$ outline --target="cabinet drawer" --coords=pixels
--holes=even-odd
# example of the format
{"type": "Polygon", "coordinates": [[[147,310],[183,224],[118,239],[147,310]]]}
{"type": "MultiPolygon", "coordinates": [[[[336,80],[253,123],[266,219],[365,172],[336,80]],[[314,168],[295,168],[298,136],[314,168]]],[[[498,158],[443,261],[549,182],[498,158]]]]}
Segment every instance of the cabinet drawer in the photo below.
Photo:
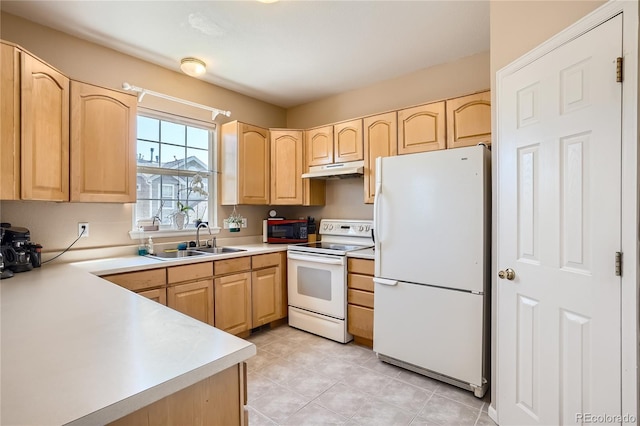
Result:
{"type": "Polygon", "coordinates": [[[214,264],[214,272],[216,276],[228,274],[238,272],[247,271],[251,269],[251,257],[248,256],[244,257],[230,259],[215,261],[214,264]]]}
{"type": "Polygon", "coordinates": [[[132,291],[136,291],[144,289],[149,289],[155,287],[161,287],[166,285],[166,270],[162,267],[161,269],[157,269],[135,272],[118,274],[103,276],[102,278],[119,285],[132,291]]]}
{"type": "Polygon", "coordinates": [[[348,299],[348,303],[362,306],[370,308],[374,308],[374,294],[369,292],[362,291],[360,290],[348,289],[347,297],[348,299]]]}
{"type": "Polygon", "coordinates": [[[373,277],[366,275],[362,275],[350,273],[348,275],[348,287],[361,290],[372,292],[374,291],[374,286],[373,277]]]}
{"type": "Polygon", "coordinates": [[[348,332],[353,335],[356,336],[371,340],[373,339],[373,318],[374,313],[373,309],[348,304],[347,321],[348,332]]]}
{"type": "Polygon", "coordinates": [[[348,272],[356,273],[361,274],[373,276],[374,274],[374,262],[373,260],[354,258],[348,258],[348,272]]]}
{"type": "Polygon", "coordinates": [[[169,267],[167,271],[168,281],[169,284],[180,282],[191,281],[213,276],[213,267],[212,262],[205,262],[182,266],[169,267]]]}
{"type": "Polygon", "coordinates": [[[271,254],[256,255],[252,257],[252,269],[258,269],[267,267],[272,266],[278,266],[281,261],[281,253],[269,253],[271,254]]]}

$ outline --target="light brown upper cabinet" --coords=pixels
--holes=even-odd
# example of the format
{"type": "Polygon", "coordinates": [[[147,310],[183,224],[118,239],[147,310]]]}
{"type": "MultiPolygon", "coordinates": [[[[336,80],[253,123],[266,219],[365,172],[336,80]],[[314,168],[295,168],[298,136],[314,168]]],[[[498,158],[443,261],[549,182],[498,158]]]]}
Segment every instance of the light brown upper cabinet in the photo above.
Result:
{"type": "Polygon", "coordinates": [[[232,121],[221,126],[221,144],[220,151],[221,181],[220,197],[222,205],[232,205],[243,204],[264,205],[269,204],[270,174],[269,149],[269,133],[267,129],[236,121],[232,121]]]}
{"type": "Polygon", "coordinates": [[[363,123],[361,119],[358,119],[340,123],[334,125],[334,163],[339,163],[363,160],[363,132],[362,134],[363,123]]]}
{"type": "Polygon", "coordinates": [[[305,131],[305,152],[307,162],[307,166],[317,166],[331,164],[334,162],[334,152],[333,148],[334,144],[334,130],[332,125],[311,129],[305,131]]]}
{"type": "Polygon", "coordinates": [[[364,118],[364,178],[364,203],[373,203],[375,194],[375,174],[376,170],[375,165],[377,157],[385,157],[397,155],[397,115],[395,111],[364,118]]]}
{"type": "Polygon", "coordinates": [[[27,200],[69,201],[69,79],[50,66],[25,52],[21,53],[21,198],[27,200]]]}
{"type": "Polygon", "coordinates": [[[486,91],[480,93],[447,100],[446,102],[447,120],[447,148],[454,148],[477,145],[482,142],[487,144],[491,144],[491,96],[490,91],[486,91]]]}
{"type": "Polygon", "coordinates": [[[136,96],[75,81],[71,81],[71,201],[92,202],[117,202],[121,203],[136,202],[136,126],[137,100],[136,96]]]}
{"type": "Polygon", "coordinates": [[[271,173],[271,183],[270,204],[275,205],[302,205],[303,201],[303,180],[301,176],[303,172],[303,132],[299,130],[277,129],[270,129],[271,173]]]}
{"type": "Polygon", "coordinates": [[[5,42],[1,44],[1,73],[0,90],[2,106],[2,140],[0,144],[0,199],[9,200],[84,201],[101,202],[135,202],[136,162],[135,158],[137,101],[136,96],[77,82],[71,84],[68,78],[47,64],[17,46],[5,42]]]}
{"type": "Polygon", "coordinates": [[[0,130],[1,134],[0,145],[0,200],[20,200],[20,51],[12,45],[0,43],[0,101],[1,105],[0,130]]]}
{"type": "Polygon", "coordinates": [[[446,148],[445,129],[445,101],[432,103],[400,110],[398,112],[398,154],[406,154],[444,149],[446,148]]]}

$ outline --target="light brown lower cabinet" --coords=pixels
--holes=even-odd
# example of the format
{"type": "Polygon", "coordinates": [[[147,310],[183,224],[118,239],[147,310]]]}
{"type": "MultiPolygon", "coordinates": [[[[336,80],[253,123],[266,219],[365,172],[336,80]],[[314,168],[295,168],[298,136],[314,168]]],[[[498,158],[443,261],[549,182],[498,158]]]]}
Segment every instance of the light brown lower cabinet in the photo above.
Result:
{"type": "Polygon", "coordinates": [[[166,290],[167,276],[165,267],[151,270],[132,272],[103,276],[102,278],[119,285],[125,288],[164,305],[167,304],[166,290]]]}
{"type": "Polygon", "coordinates": [[[252,327],[254,328],[277,320],[286,317],[286,252],[275,253],[252,256],[252,327]]]}
{"type": "Polygon", "coordinates": [[[238,334],[247,331],[251,329],[251,272],[244,272],[215,278],[215,326],[220,329],[232,334],[238,334]]]}
{"type": "Polygon", "coordinates": [[[366,259],[349,258],[347,262],[348,273],[347,278],[347,326],[348,332],[354,336],[354,341],[359,344],[370,347],[373,346],[374,285],[373,281],[374,269],[374,261],[366,259]]]}
{"type": "Polygon", "coordinates": [[[214,284],[215,292],[215,327],[232,334],[249,334],[251,327],[251,256],[214,261],[215,280],[214,284]]]}
{"type": "Polygon", "coordinates": [[[213,279],[208,279],[173,285],[167,288],[167,306],[193,318],[214,326],[213,289],[213,279]]]}
{"type": "Polygon", "coordinates": [[[246,372],[246,363],[240,363],[226,369],[217,374],[140,409],[109,424],[115,426],[188,425],[248,425],[247,413],[245,409],[247,395],[246,372]]]}
{"type": "Polygon", "coordinates": [[[256,255],[163,268],[103,276],[104,278],[139,294],[227,332],[245,337],[253,328],[279,320],[287,316],[287,307],[286,252],[280,252],[256,255]]]}
{"type": "Polygon", "coordinates": [[[138,294],[166,306],[167,304],[167,295],[166,288],[162,287],[163,288],[151,289],[152,290],[139,291],[138,294]]]}

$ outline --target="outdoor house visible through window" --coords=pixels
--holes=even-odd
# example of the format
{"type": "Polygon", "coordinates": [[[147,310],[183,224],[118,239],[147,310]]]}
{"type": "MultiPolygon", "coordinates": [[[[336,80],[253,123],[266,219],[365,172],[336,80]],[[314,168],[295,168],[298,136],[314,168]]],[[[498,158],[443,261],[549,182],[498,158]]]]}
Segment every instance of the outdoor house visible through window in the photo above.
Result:
{"type": "Polygon", "coordinates": [[[160,224],[160,230],[189,228],[193,229],[196,221],[210,222],[215,216],[209,212],[214,208],[212,193],[215,189],[212,177],[215,127],[185,119],[139,115],[137,121],[137,200],[134,218],[133,231],[138,230],[140,223],[147,223],[155,218],[155,224],[160,224]],[[185,216],[184,225],[178,216],[185,216]]]}

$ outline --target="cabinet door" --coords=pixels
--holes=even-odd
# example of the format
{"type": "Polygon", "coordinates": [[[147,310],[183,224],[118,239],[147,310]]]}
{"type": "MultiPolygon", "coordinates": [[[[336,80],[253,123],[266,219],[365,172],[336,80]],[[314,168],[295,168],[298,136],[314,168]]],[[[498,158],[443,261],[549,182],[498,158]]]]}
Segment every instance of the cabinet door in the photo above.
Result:
{"type": "Polygon", "coordinates": [[[409,108],[398,111],[398,154],[406,154],[444,149],[446,148],[445,129],[445,101],[409,108]]]}
{"type": "Polygon", "coordinates": [[[167,306],[167,299],[166,288],[162,288],[154,289],[138,292],[139,295],[146,297],[163,305],[167,306]]]}
{"type": "Polygon", "coordinates": [[[303,180],[301,176],[303,172],[303,135],[301,130],[272,130],[270,132],[271,170],[271,182],[270,205],[301,205],[303,201],[303,180]]]}
{"type": "Polygon", "coordinates": [[[334,163],[338,163],[363,160],[363,136],[362,129],[363,123],[361,119],[345,122],[334,125],[334,163]]]}
{"type": "Polygon", "coordinates": [[[233,334],[237,334],[247,330],[251,329],[251,273],[248,272],[215,278],[215,326],[220,329],[233,334]]]}
{"type": "Polygon", "coordinates": [[[20,65],[19,50],[13,46],[2,43],[0,47],[0,102],[1,106],[0,127],[1,136],[0,143],[0,200],[20,200],[20,194],[20,78],[19,69],[20,65]]]}
{"type": "Polygon", "coordinates": [[[447,121],[447,148],[453,148],[478,145],[476,144],[481,143],[491,144],[491,96],[490,91],[483,92],[471,95],[448,100],[446,101],[447,121]]]}
{"type": "Polygon", "coordinates": [[[243,123],[239,123],[239,136],[240,140],[239,149],[239,204],[248,204],[265,205],[269,203],[269,174],[270,170],[269,157],[269,145],[268,130],[263,128],[258,127],[243,123]]]}
{"type": "Polygon", "coordinates": [[[220,166],[220,204],[225,205],[250,204],[264,205],[269,203],[269,194],[270,184],[269,175],[270,171],[269,156],[269,130],[236,121],[221,125],[220,166]]]}
{"type": "Polygon", "coordinates": [[[349,304],[347,307],[347,329],[350,334],[369,340],[373,340],[373,319],[374,311],[370,308],[349,304]]]}
{"type": "Polygon", "coordinates": [[[282,304],[281,271],[279,267],[272,267],[252,272],[252,327],[256,327],[276,320],[281,318],[282,304]]]}
{"type": "Polygon", "coordinates": [[[364,119],[364,191],[364,203],[373,203],[375,194],[375,162],[377,157],[385,157],[397,155],[397,116],[396,112],[392,112],[369,117],[364,119]]]}
{"type": "Polygon", "coordinates": [[[69,201],[69,79],[46,64],[23,52],[21,56],[21,94],[22,98],[21,113],[21,156],[21,199],[35,200],[69,201]]]}
{"type": "Polygon", "coordinates": [[[213,287],[213,279],[207,279],[168,287],[167,292],[167,306],[208,324],[214,325],[213,287]]]}
{"type": "Polygon", "coordinates": [[[71,201],[94,202],[112,202],[127,203],[136,201],[136,124],[137,102],[136,96],[115,91],[83,83],[71,81],[71,201]]]}
{"type": "Polygon", "coordinates": [[[333,126],[324,126],[324,127],[307,130],[305,132],[305,153],[308,166],[316,166],[330,164],[334,163],[334,139],[333,126]]]}

